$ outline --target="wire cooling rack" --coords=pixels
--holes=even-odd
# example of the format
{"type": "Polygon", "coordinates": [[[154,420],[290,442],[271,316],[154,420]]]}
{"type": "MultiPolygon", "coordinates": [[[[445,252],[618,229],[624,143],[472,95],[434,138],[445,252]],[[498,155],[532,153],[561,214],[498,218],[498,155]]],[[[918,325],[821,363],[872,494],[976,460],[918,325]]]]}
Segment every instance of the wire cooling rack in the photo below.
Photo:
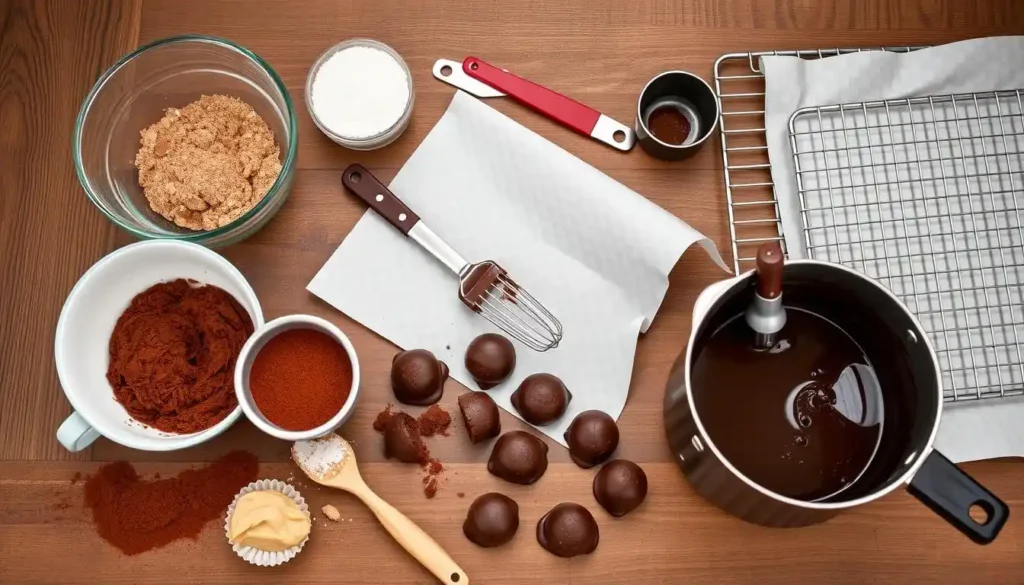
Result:
{"type": "Polygon", "coordinates": [[[933,339],[943,373],[947,402],[1024,395],[1024,195],[1024,101],[1021,90],[1014,90],[879,101],[800,109],[791,116],[789,127],[804,234],[808,257],[845,264],[882,282],[907,304],[933,339]]]}
{"type": "MultiPolygon", "coordinates": [[[[1022,234],[1009,226],[1022,226],[1018,210],[1024,206],[1020,191],[1024,178],[1015,173],[999,178],[968,165],[961,182],[954,184],[952,162],[929,161],[926,150],[921,165],[938,164],[939,177],[948,170],[947,181],[932,181],[948,188],[936,196],[937,211],[921,215],[901,232],[893,231],[900,222],[891,222],[885,231],[880,205],[872,217],[863,209],[865,220],[877,229],[881,237],[869,236],[876,258],[855,257],[852,249],[832,247],[836,260],[861,259],[883,274],[895,276],[889,287],[903,291],[902,297],[918,314],[935,342],[942,365],[947,402],[1024,394],[1021,367],[1022,318],[1020,248],[1013,245],[1022,234]],[[971,212],[969,193],[979,197],[987,193],[1014,207],[1012,212],[1001,214],[988,197],[971,212]],[[945,220],[946,231],[938,230],[933,238],[919,237],[927,221],[945,220]],[[904,273],[892,268],[901,245],[911,262],[904,273]],[[986,190],[990,179],[994,186],[1008,181],[1010,195],[1001,186],[986,190]],[[923,250],[931,245],[932,256],[923,250]],[[948,251],[946,244],[959,247],[948,251]]],[[[761,56],[778,55],[815,59],[863,51],[909,52],[923,47],[904,46],[872,48],[835,48],[732,53],[721,56],[715,63],[715,88],[721,105],[720,130],[734,273],[752,268],[757,247],[765,241],[777,241],[787,250],[768,154],[765,124],[765,86],[759,61],[761,56]]],[[[998,144],[986,143],[991,152],[1017,157],[1011,148],[1019,148],[1016,136],[1001,130],[988,138],[1008,142],[1001,152],[998,144]]],[[[803,234],[821,257],[828,257],[829,229],[803,234]]],[[[1003,102],[992,121],[1012,119],[1013,104],[1003,102]]],[[[907,198],[916,176],[905,166],[900,169],[907,198]]],[[[900,194],[895,165],[891,177],[882,182],[895,182],[897,202],[900,194]]],[[[908,198],[903,204],[912,211],[926,202],[911,203],[908,198]]],[[[982,155],[970,164],[995,161],[982,155]]],[[[961,146],[958,140],[947,142],[947,146],[961,146]]],[[[804,201],[805,213],[815,213],[804,201]]],[[[840,225],[830,235],[837,240],[840,225]]],[[[899,205],[885,205],[887,213],[899,205]]],[[[912,124],[905,130],[919,130],[912,124]]]]}
{"type": "Polygon", "coordinates": [[[838,48],[731,53],[719,57],[715,64],[715,88],[721,107],[719,126],[720,131],[734,271],[737,275],[742,271],[753,267],[757,247],[767,241],[778,241],[786,252],[778,205],[771,175],[764,118],[765,98],[764,76],[759,63],[760,57],[771,55],[794,56],[810,59],[815,59],[849,53],[883,50],[897,52],[907,52],[920,48],[907,46],[876,48],[838,48]]]}

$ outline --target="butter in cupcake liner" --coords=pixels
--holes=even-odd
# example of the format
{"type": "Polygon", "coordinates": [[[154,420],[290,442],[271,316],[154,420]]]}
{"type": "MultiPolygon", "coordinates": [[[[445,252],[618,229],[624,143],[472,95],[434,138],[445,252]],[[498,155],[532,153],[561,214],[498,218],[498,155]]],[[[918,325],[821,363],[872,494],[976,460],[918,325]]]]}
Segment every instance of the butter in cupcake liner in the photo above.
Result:
{"type": "MultiPolygon", "coordinates": [[[[291,486],[278,480],[262,479],[245,486],[235,497],[228,509],[225,519],[225,534],[234,551],[243,559],[252,564],[260,566],[276,566],[284,563],[295,557],[302,549],[309,538],[308,531],[311,526],[311,517],[305,499],[291,486]],[[282,494],[293,501],[306,520],[306,534],[299,543],[282,550],[262,550],[253,546],[246,546],[232,540],[232,518],[239,510],[239,501],[245,496],[255,492],[274,492],[282,494]]],[[[251,509],[243,510],[243,513],[260,515],[264,511],[251,509]]],[[[294,518],[289,523],[294,529],[294,518]]]]}

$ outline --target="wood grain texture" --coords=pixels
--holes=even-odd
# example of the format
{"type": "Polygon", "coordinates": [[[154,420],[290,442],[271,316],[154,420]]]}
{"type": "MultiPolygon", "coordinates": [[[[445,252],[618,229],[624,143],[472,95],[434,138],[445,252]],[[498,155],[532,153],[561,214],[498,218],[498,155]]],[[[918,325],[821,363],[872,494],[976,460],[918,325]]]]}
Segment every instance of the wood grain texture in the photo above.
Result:
{"type": "MultiPolygon", "coordinates": [[[[925,511],[903,491],[817,526],[800,529],[768,529],[746,524],[710,506],[692,491],[672,462],[644,462],[650,482],[650,496],[643,506],[624,518],[614,519],[593,503],[589,484],[595,470],[584,471],[569,463],[554,463],[534,486],[512,486],[482,471],[487,448],[468,449],[462,436],[431,443],[456,443],[467,462],[451,464],[437,499],[427,502],[414,490],[419,484],[419,469],[394,463],[370,462],[359,465],[370,486],[434,537],[465,570],[474,584],[600,583],[625,584],[791,584],[795,583],[894,584],[974,583],[1020,585],[1024,524],[1012,519],[998,541],[989,547],[977,547],[925,511]],[[601,542],[595,554],[570,560],[556,558],[540,549],[534,537],[535,524],[542,514],[561,501],[577,501],[592,510],[601,528],[601,542]],[[479,549],[460,533],[465,511],[474,496],[487,491],[502,491],[519,502],[521,523],[515,539],[503,548],[479,549]]],[[[71,485],[68,480],[76,470],[87,474],[95,464],[0,462],[0,567],[5,583],[275,583],[432,584],[432,577],[394,544],[369,512],[349,495],[315,487],[307,480],[294,482],[314,511],[328,502],[337,507],[345,521],[331,524],[318,514],[309,544],[295,560],[275,570],[253,568],[237,558],[224,540],[223,525],[211,525],[196,542],[184,541],[135,557],[125,557],[95,536],[88,513],[81,506],[81,485],[71,485]]],[[[1019,461],[973,463],[966,468],[1018,509],[1024,504],[1019,484],[1019,461]]],[[[289,463],[262,464],[260,476],[285,479],[299,472],[289,463]]],[[[185,467],[175,463],[139,463],[140,473],[169,475],[185,467]]],[[[360,457],[379,448],[373,441],[357,446],[360,457]]]]}
{"type": "Polygon", "coordinates": [[[76,179],[69,149],[76,114],[86,93],[103,70],[137,43],[140,3],[101,0],[93,2],[0,1],[0,284],[0,389],[0,459],[46,459],[83,458],[88,454],[70,455],[52,438],[57,426],[71,412],[60,390],[52,358],[53,334],[64,298],[84,270],[109,250],[113,226],[88,202],[76,179]]]}
{"type": "MultiPolygon", "coordinates": [[[[630,397],[620,421],[623,439],[618,454],[642,464],[651,483],[648,502],[628,517],[613,520],[594,503],[590,490],[593,473],[573,466],[564,450],[551,442],[549,472],[534,486],[509,486],[486,473],[490,445],[470,446],[458,419],[450,437],[430,439],[430,448],[448,467],[437,499],[423,498],[418,468],[385,461],[371,420],[392,398],[387,379],[394,347],[306,292],[305,286],[363,213],[363,205],[341,190],[339,171],[352,162],[361,163],[388,182],[446,109],[454,90],[429,76],[433,60],[472,54],[570,95],[626,123],[631,123],[638,91],[654,73],[680,68],[711,78],[713,60],[725,52],[782,48],[935,44],[978,36],[1024,33],[1024,8],[1017,2],[782,0],[435,2],[395,0],[222,1],[146,0],[140,11],[139,43],[189,31],[231,38],[262,56],[281,74],[300,111],[299,169],[290,201],[260,234],[222,252],[252,281],[268,319],[297,311],[324,316],[348,332],[361,358],[365,397],[342,432],[355,443],[363,474],[371,486],[443,544],[475,583],[611,583],[615,584],[738,583],[1020,583],[1024,570],[1024,521],[1015,515],[992,547],[976,547],[901,491],[820,526],[796,530],[767,530],[730,518],[695,495],[671,459],[660,421],[663,388],[672,362],[687,342],[693,301],[702,288],[723,276],[699,251],[688,252],[670,276],[671,286],[654,326],[638,342],[630,397]],[[374,153],[356,153],[339,148],[317,132],[304,108],[302,93],[308,68],[321,51],[344,38],[376,37],[400,51],[415,74],[416,108],[409,130],[397,143],[374,153]],[[576,501],[593,510],[602,530],[597,553],[570,561],[542,552],[534,538],[535,523],[544,512],[561,501],[576,501]],[[521,504],[521,529],[510,546],[481,550],[462,537],[461,524],[471,499],[488,491],[506,492],[521,504]]],[[[68,483],[74,472],[89,473],[105,460],[134,460],[142,473],[168,474],[238,447],[260,455],[262,477],[295,478],[300,472],[287,461],[288,444],[265,437],[244,421],[211,443],[181,452],[158,454],[131,451],[102,439],[92,448],[90,462],[66,461],[52,436],[67,407],[52,375],[52,324],[70,284],[101,251],[87,248],[107,224],[84,205],[75,217],[68,206],[85,200],[70,174],[57,183],[55,168],[68,170],[67,140],[78,101],[94,77],[135,41],[113,42],[129,32],[95,33],[104,6],[122,15],[135,14],[133,5],[54,3],[62,9],[0,2],[4,16],[0,69],[2,232],[4,284],[11,274],[38,284],[0,289],[4,393],[0,395],[0,583],[108,582],[113,583],[432,583],[431,577],[397,547],[355,499],[295,479],[313,509],[332,502],[347,520],[334,525],[318,518],[309,547],[291,563],[273,570],[256,569],[235,558],[214,524],[197,540],[135,557],[125,558],[97,537],[81,504],[81,486],[68,483]],[[23,210],[25,189],[33,189],[40,210],[63,210],[61,229],[23,210]],[[24,313],[30,317],[28,331],[9,334],[24,313]],[[64,110],[46,109],[55,95],[72,103],[64,110]],[[57,133],[56,138],[37,138],[36,127],[57,133]],[[36,30],[61,30],[47,38],[36,30]]],[[[727,249],[728,239],[718,137],[695,157],[680,163],[659,162],[638,151],[622,154],[571,133],[507,100],[488,103],[681,217],[727,249]]],[[[971,463],[966,469],[1019,511],[1024,505],[1020,460],[971,463]]],[[[461,386],[450,381],[441,404],[454,413],[461,386]]],[[[503,413],[503,429],[525,428],[519,421],[503,413]]],[[[114,245],[130,241],[118,232],[114,245]]]]}

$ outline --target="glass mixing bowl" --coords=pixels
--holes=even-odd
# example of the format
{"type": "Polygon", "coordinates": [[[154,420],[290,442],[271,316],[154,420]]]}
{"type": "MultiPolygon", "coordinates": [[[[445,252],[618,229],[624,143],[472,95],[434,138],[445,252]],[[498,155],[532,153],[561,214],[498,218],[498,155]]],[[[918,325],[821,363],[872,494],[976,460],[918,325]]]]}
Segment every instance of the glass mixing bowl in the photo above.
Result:
{"type": "Polygon", "coordinates": [[[108,218],[137,237],[180,239],[215,247],[235,243],[255,233],[276,213],[288,196],[294,177],[297,152],[297,126],[295,110],[287,89],[275,71],[257,55],[229,41],[211,37],[189,35],[162,39],[142,47],[121,59],[101,76],[85,99],[77,118],[73,137],[72,152],[78,178],[89,198],[108,218]],[[180,227],[152,211],[139,184],[134,160],[140,145],[140,131],[161,119],[167,108],[184,106],[204,95],[223,94],[239,98],[255,109],[273,132],[283,156],[281,173],[264,198],[245,214],[227,225],[208,231],[196,231],[180,227]]]}

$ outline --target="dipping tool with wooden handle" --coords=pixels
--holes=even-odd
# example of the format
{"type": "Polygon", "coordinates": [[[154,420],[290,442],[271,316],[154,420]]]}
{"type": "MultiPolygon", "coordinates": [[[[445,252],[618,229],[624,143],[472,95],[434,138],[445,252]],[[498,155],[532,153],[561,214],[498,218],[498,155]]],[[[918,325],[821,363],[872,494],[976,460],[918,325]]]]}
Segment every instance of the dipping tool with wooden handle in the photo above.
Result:
{"type": "Polygon", "coordinates": [[[745,313],[745,320],[755,334],[755,347],[762,349],[770,349],[775,345],[777,333],[786,325],[786,313],[782,301],[782,289],[784,265],[784,256],[779,242],[768,242],[759,247],[756,258],[756,289],[753,300],[745,313]]]}

